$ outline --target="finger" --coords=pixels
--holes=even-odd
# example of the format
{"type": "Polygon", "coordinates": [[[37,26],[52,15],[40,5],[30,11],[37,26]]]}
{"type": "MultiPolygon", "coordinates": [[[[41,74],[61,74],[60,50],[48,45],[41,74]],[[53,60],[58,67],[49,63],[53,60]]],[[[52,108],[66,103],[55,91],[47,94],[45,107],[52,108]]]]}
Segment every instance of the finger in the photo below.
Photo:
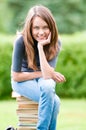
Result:
{"type": "Polygon", "coordinates": [[[65,81],[57,78],[55,81],[59,83],[65,82],[65,81]]]}
{"type": "Polygon", "coordinates": [[[65,82],[66,81],[64,77],[60,75],[56,75],[56,80],[59,82],[65,82]]]}
{"type": "Polygon", "coordinates": [[[62,73],[56,72],[57,78],[58,76],[61,80],[66,81],[66,77],[65,79],[64,75],[60,74],[62,73]]]}
{"type": "Polygon", "coordinates": [[[63,82],[63,80],[58,76],[57,76],[54,78],[56,82],[63,82]]]}

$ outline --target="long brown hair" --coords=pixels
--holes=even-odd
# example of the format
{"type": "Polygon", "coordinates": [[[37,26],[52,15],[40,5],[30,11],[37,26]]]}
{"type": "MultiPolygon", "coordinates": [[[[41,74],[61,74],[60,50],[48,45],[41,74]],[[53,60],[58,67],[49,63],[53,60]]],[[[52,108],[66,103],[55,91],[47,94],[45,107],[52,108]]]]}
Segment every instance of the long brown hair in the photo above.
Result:
{"type": "Polygon", "coordinates": [[[24,27],[22,31],[22,33],[24,41],[26,51],[28,63],[28,67],[32,68],[33,70],[37,70],[37,66],[35,60],[35,56],[34,43],[34,39],[33,39],[31,30],[33,18],[36,16],[38,16],[42,18],[48,25],[51,32],[51,43],[45,46],[44,45],[44,50],[46,58],[48,61],[52,59],[55,55],[56,56],[58,49],[58,33],[55,21],[49,9],[43,6],[39,5],[37,6],[35,6],[30,9],[27,15],[25,22],[24,27]]]}

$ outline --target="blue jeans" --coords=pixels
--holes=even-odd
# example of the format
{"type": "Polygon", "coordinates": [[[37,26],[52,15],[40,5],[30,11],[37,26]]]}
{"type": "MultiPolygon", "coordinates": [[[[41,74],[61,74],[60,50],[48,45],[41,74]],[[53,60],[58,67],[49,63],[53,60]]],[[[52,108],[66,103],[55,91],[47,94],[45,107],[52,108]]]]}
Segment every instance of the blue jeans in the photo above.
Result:
{"type": "Polygon", "coordinates": [[[33,100],[39,103],[38,112],[38,117],[37,130],[56,130],[57,116],[59,112],[60,100],[58,96],[57,96],[55,92],[55,88],[56,84],[54,80],[50,79],[44,80],[46,79],[40,78],[36,79],[35,79],[22,82],[16,82],[12,80],[12,86],[13,90],[17,92],[21,95],[33,100]]]}

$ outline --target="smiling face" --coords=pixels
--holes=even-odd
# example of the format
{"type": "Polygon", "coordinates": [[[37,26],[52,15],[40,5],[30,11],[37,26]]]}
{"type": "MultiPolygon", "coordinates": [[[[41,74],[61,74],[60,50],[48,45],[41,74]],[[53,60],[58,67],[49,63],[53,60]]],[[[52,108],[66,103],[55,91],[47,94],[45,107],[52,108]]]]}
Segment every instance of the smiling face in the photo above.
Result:
{"type": "Polygon", "coordinates": [[[41,18],[38,16],[34,17],[34,18],[32,22],[32,35],[35,40],[39,42],[39,41],[44,40],[46,40],[48,38],[50,31],[50,30],[47,23],[41,18]]]}

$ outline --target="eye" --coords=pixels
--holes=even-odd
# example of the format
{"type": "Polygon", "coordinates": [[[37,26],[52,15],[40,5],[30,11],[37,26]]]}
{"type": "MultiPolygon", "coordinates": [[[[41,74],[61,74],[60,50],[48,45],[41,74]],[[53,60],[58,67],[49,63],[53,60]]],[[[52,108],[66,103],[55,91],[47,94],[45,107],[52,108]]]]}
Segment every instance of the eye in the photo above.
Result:
{"type": "Polygon", "coordinates": [[[43,29],[49,29],[49,27],[48,26],[44,26],[43,29]]]}
{"type": "Polygon", "coordinates": [[[38,30],[40,28],[38,26],[34,26],[33,29],[38,30]]]}

